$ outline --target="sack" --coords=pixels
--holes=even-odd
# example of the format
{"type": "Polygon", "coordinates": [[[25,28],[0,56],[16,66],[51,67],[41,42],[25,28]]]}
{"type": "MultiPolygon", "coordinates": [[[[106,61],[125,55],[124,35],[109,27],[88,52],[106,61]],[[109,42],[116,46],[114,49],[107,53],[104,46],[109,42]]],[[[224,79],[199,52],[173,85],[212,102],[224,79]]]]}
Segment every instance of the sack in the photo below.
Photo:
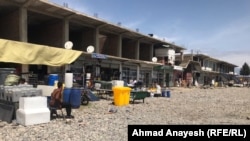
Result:
{"type": "Polygon", "coordinates": [[[9,74],[6,78],[4,84],[6,86],[10,86],[17,85],[19,81],[20,77],[20,76],[13,74],[9,74]]]}

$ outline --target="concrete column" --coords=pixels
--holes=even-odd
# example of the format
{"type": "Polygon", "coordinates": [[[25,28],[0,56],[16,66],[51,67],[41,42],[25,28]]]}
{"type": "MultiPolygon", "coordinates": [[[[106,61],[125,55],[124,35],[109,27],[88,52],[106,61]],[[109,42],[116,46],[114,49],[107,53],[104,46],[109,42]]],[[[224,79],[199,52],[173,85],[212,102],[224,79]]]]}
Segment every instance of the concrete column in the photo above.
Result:
{"type": "Polygon", "coordinates": [[[140,52],[139,51],[140,41],[136,41],[135,54],[135,59],[138,60],[139,60],[139,56],[140,52]]]}
{"type": "Polygon", "coordinates": [[[149,83],[150,84],[154,83],[153,82],[153,80],[154,70],[152,68],[151,75],[151,79],[149,83]]]}
{"type": "Polygon", "coordinates": [[[19,23],[19,33],[20,41],[25,42],[29,41],[28,40],[27,37],[28,35],[27,30],[28,32],[27,25],[28,27],[27,16],[27,8],[21,7],[19,11],[19,16],[20,14],[19,18],[20,16],[19,23]]]}
{"type": "MultiPolygon", "coordinates": [[[[63,47],[61,48],[64,48],[64,45],[66,41],[69,41],[69,19],[67,18],[65,19],[64,20],[63,27],[62,31],[64,32],[62,36],[63,36],[62,39],[62,40],[63,44],[62,42],[63,47]]],[[[70,70],[70,65],[65,65],[64,69],[65,73],[67,70],[70,70]]],[[[73,44],[73,48],[71,49],[74,49],[74,42],[73,44]]]]}
{"type": "MultiPolygon", "coordinates": [[[[140,41],[138,41],[140,40],[136,41],[135,52],[135,59],[138,60],[139,60],[139,56],[140,52],[139,49],[140,45],[140,41]]],[[[137,72],[136,79],[138,82],[139,78],[140,70],[140,67],[137,63],[137,72]]]]}
{"type": "Polygon", "coordinates": [[[122,80],[122,65],[121,61],[119,65],[119,69],[120,75],[119,76],[119,80],[122,80]]]}
{"type": "Polygon", "coordinates": [[[62,42],[63,46],[65,42],[69,40],[69,20],[67,19],[64,20],[63,29],[62,29],[64,32],[63,36],[62,34],[63,38],[62,36],[63,40],[62,39],[63,43],[62,42]]]}
{"type": "MultiPolygon", "coordinates": [[[[118,57],[122,57],[122,35],[119,35],[119,41],[118,52],[117,56],[118,54],[118,57]]],[[[120,74],[119,79],[122,80],[122,70],[123,72],[122,68],[123,66],[121,62],[120,61],[119,68],[120,74]]]]}
{"type": "Polygon", "coordinates": [[[119,36],[118,39],[119,37],[118,42],[118,44],[117,53],[118,51],[117,55],[118,57],[122,57],[122,36],[120,34],[119,36]]]}
{"type": "Polygon", "coordinates": [[[100,53],[99,40],[99,27],[95,29],[94,37],[95,36],[94,38],[95,42],[94,44],[96,45],[94,45],[96,54],[97,53],[100,53]]]}
{"type": "Polygon", "coordinates": [[[137,73],[136,80],[138,81],[139,80],[140,70],[140,65],[137,65],[137,73]]]}
{"type": "Polygon", "coordinates": [[[185,60],[184,59],[184,55],[183,50],[180,51],[181,61],[185,60]]]}
{"type": "Polygon", "coordinates": [[[163,75],[163,86],[165,89],[166,85],[166,70],[164,68],[163,75]]]}
{"type": "Polygon", "coordinates": [[[154,46],[155,45],[151,44],[150,49],[150,57],[151,59],[155,56],[153,56],[154,46]]]}
{"type": "MultiPolygon", "coordinates": [[[[22,6],[19,10],[19,18],[20,16],[19,23],[19,37],[21,42],[28,42],[28,35],[27,30],[28,32],[27,25],[28,27],[27,18],[27,8],[23,7],[22,6]]],[[[23,64],[21,68],[21,71],[24,72],[28,72],[29,70],[29,65],[25,64],[23,64]]]]}

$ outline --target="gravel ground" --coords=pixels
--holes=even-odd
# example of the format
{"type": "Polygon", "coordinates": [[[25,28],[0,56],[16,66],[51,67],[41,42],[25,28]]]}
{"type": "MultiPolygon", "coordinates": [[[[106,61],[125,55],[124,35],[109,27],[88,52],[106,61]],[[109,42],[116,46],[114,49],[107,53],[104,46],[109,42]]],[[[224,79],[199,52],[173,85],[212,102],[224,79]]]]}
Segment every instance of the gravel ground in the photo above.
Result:
{"type": "Polygon", "coordinates": [[[188,124],[242,124],[246,125],[250,124],[250,88],[236,87],[229,87],[225,88],[209,88],[205,89],[197,88],[171,88],[170,92],[171,96],[169,97],[147,97],[144,104],[140,99],[135,104],[131,104],[124,106],[116,106],[112,104],[113,100],[102,99],[99,101],[92,101],[86,106],[82,106],[78,109],[73,109],[74,119],[66,119],[60,118],[54,119],[47,123],[25,126],[17,124],[15,120],[10,124],[0,120],[0,141],[7,141],[62,141],[108,141],[112,140],[119,141],[127,141],[128,125],[139,124],[145,124],[149,125],[156,124],[160,125],[181,124],[181,125],[188,124]],[[108,112],[110,108],[116,109],[117,113],[110,113],[108,112]]]}

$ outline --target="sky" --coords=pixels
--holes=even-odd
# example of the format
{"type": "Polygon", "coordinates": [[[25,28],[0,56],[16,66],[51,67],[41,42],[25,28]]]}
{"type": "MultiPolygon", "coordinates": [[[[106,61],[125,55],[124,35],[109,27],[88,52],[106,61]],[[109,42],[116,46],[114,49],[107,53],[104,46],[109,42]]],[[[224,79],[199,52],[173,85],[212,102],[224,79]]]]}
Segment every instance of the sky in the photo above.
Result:
{"type": "Polygon", "coordinates": [[[62,5],[67,4],[68,8],[75,10],[87,15],[92,16],[97,15],[99,19],[115,24],[121,23],[121,26],[133,30],[139,29],[139,32],[143,34],[153,34],[155,38],[176,44],[177,45],[186,48],[185,53],[201,53],[212,57],[238,66],[239,70],[245,62],[250,66],[250,0],[49,0],[50,2],[62,5]]]}

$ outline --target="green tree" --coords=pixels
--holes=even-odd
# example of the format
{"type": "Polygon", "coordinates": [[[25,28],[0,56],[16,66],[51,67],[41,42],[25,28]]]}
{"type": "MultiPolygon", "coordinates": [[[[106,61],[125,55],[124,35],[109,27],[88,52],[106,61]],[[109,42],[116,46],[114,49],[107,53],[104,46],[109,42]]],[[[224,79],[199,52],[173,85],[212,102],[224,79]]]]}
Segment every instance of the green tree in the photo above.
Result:
{"type": "Polygon", "coordinates": [[[240,75],[244,75],[242,76],[246,75],[245,76],[250,74],[250,70],[249,65],[245,62],[240,70],[240,75]]]}

